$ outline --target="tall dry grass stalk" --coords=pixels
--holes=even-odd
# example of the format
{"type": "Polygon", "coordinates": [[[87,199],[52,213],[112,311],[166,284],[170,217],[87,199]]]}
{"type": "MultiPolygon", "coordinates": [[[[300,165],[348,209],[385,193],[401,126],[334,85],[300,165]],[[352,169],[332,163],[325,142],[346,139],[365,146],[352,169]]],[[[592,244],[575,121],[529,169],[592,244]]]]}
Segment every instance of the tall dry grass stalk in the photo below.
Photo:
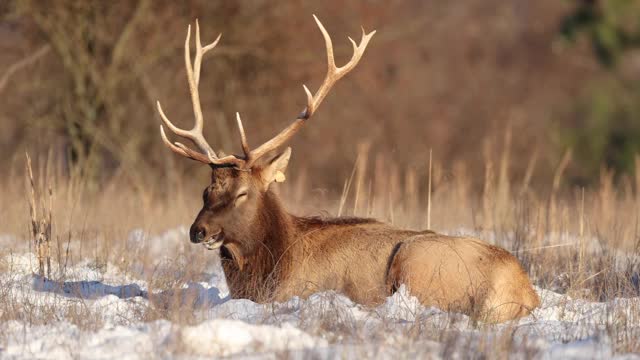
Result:
{"type": "Polygon", "coordinates": [[[583,271],[582,267],[584,263],[585,252],[586,250],[585,245],[586,243],[584,235],[585,223],[585,216],[584,212],[585,210],[584,206],[585,196],[585,190],[583,186],[580,192],[579,215],[579,258],[578,265],[579,263],[578,272],[582,275],[583,271]]]}
{"type": "Polygon", "coordinates": [[[431,199],[432,193],[432,172],[433,168],[432,163],[433,158],[432,155],[432,149],[430,149],[429,154],[429,162],[428,175],[427,198],[427,229],[431,229],[431,217],[432,203],[431,199]]]}
{"type": "Polygon", "coordinates": [[[572,149],[567,149],[564,154],[555,170],[552,185],[551,195],[549,199],[549,208],[547,216],[548,227],[548,231],[554,233],[558,232],[557,222],[560,220],[560,215],[558,212],[558,205],[557,200],[558,194],[564,173],[571,160],[572,154],[572,149]]]}
{"type": "Polygon", "coordinates": [[[510,168],[512,133],[512,129],[511,122],[509,122],[504,133],[504,143],[501,152],[498,179],[495,207],[496,205],[496,218],[504,218],[510,210],[509,203],[511,196],[511,181],[509,172],[510,168]]]}
{"type": "Polygon", "coordinates": [[[46,196],[41,193],[44,191],[36,191],[36,186],[33,174],[31,160],[30,156],[26,152],[26,165],[25,167],[26,183],[30,190],[28,193],[30,221],[30,239],[34,246],[34,250],[37,256],[38,262],[38,272],[40,276],[51,277],[51,248],[53,191],[51,185],[46,182],[46,174],[45,177],[45,187],[48,191],[48,205],[47,207],[46,196]],[[40,214],[37,212],[40,208],[40,214]]]}
{"type": "Polygon", "coordinates": [[[494,179],[495,179],[494,168],[494,162],[490,143],[487,139],[484,144],[483,151],[485,166],[483,191],[482,192],[482,219],[481,223],[483,228],[488,230],[494,228],[494,223],[493,218],[496,201],[494,179]]]}
{"type": "Polygon", "coordinates": [[[636,155],[635,161],[636,187],[636,197],[635,201],[636,205],[636,212],[635,210],[636,216],[636,237],[640,243],[640,155],[636,155]]]}
{"type": "Polygon", "coordinates": [[[537,148],[532,154],[528,162],[523,179],[521,187],[521,194],[525,194],[528,192],[533,174],[535,169],[538,158],[538,154],[539,152],[537,148]]]}
{"type": "Polygon", "coordinates": [[[360,213],[360,205],[359,200],[362,195],[363,187],[365,182],[365,178],[367,171],[368,156],[371,146],[371,142],[362,142],[358,144],[358,154],[357,161],[354,168],[356,172],[356,179],[355,177],[356,184],[355,195],[353,203],[353,214],[360,213]]]}

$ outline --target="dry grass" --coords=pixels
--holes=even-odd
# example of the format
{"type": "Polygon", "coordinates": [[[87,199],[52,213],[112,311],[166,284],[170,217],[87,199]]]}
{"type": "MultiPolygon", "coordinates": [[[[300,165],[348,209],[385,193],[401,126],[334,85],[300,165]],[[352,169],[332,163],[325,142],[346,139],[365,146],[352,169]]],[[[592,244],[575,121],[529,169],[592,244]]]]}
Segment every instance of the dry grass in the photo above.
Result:
{"type": "MultiPolygon", "coordinates": [[[[398,169],[389,157],[379,154],[371,155],[367,146],[360,146],[360,156],[351,173],[339,175],[347,179],[341,196],[309,187],[306,174],[289,174],[290,181],[278,189],[293,213],[316,214],[323,211],[335,214],[375,217],[402,227],[424,228],[430,220],[434,230],[450,233],[471,233],[509,249],[520,259],[537,286],[591,301],[608,301],[618,297],[640,297],[640,170],[633,181],[614,184],[611,174],[604,172],[599,186],[591,189],[562,189],[562,163],[549,193],[536,192],[526,180],[510,177],[507,155],[497,161],[487,157],[485,182],[481,191],[474,190],[462,164],[443,165],[434,158],[432,178],[416,176],[424,169],[398,169]],[[426,216],[430,200],[431,220],[426,216]]],[[[187,284],[206,280],[217,260],[186,240],[179,245],[150,244],[151,236],[190,222],[200,207],[200,192],[206,181],[206,170],[199,171],[196,180],[186,180],[176,187],[168,187],[165,179],[150,180],[145,188],[132,186],[123,175],[117,175],[108,183],[93,187],[80,179],[64,177],[44,159],[36,159],[35,176],[37,188],[51,181],[53,191],[52,280],[78,280],[66,270],[77,263],[88,263],[98,274],[107,272],[107,264],[112,264],[123,274],[147,281],[149,293],[157,291],[164,295],[136,305],[135,312],[122,315],[121,324],[166,318],[177,324],[197,324],[204,314],[193,310],[197,294],[184,289],[187,284]],[[131,229],[140,229],[141,238],[132,242],[131,229]],[[163,259],[157,260],[158,252],[149,248],[159,249],[163,259]]],[[[334,311],[330,297],[323,306],[301,311],[300,328],[313,334],[319,334],[333,343],[396,339],[396,344],[412,343],[416,350],[404,355],[409,357],[432,348],[430,340],[445,344],[445,354],[464,354],[465,348],[491,356],[497,351],[506,354],[516,348],[534,357],[536,349],[525,340],[516,342],[509,331],[488,335],[484,340],[460,338],[452,329],[456,317],[438,323],[417,321],[399,330],[382,326],[378,331],[365,330],[347,314],[334,311]]],[[[0,321],[19,320],[29,324],[44,324],[64,320],[86,329],[99,329],[102,325],[101,308],[90,307],[81,299],[63,299],[73,303],[62,312],[59,307],[20,295],[18,281],[7,276],[0,286],[0,321]]],[[[30,221],[23,174],[17,170],[2,181],[0,216],[3,220],[1,233],[16,234],[2,249],[0,271],[12,274],[11,254],[29,251],[27,227],[30,221]]],[[[616,349],[621,352],[640,350],[632,335],[638,331],[622,317],[605,331],[614,339],[616,349]]],[[[179,174],[169,174],[168,178],[180,178],[179,174]]]]}

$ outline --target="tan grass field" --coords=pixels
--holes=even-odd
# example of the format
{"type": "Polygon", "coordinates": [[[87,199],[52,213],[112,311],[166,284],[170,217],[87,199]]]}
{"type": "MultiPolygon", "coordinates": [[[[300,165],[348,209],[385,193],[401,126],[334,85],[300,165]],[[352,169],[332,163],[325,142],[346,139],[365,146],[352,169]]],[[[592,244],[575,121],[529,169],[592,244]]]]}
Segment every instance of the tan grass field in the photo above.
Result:
{"type": "MultiPolygon", "coordinates": [[[[206,346],[180,336],[153,348],[157,353],[133,353],[142,357],[257,354],[279,357],[315,355],[330,357],[352,357],[369,353],[382,358],[392,354],[446,357],[451,354],[497,357],[519,354],[526,358],[548,353],[550,347],[530,337],[517,335],[519,330],[551,320],[545,310],[517,323],[493,327],[472,323],[459,314],[437,314],[424,319],[417,315],[426,311],[407,299],[406,309],[414,318],[401,322],[387,314],[373,326],[365,326],[343,296],[322,293],[307,302],[261,307],[254,303],[251,320],[235,314],[234,301],[209,303],[201,298],[204,293],[222,298],[224,289],[205,285],[222,283],[218,255],[190,243],[185,232],[200,207],[200,195],[207,176],[205,168],[189,179],[181,174],[169,174],[142,187],[129,182],[125,173],[117,174],[106,185],[91,185],[80,179],[62,176],[52,161],[36,156],[34,163],[35,182],[40,194],[50,184],[52,191],[51,273],[48,282],[37,276],[37,261],[29,232],[28,194],[23,167],[16,165],[13,173],[4,178],[0,194],[1,242],[0,340],[15,358],[16,344],[22,343],[23,351],[33,345],[32,340],[15,340],[16,326],[37,339],[37,327],[68,323],[79,331],[100,334],[112,325],[156,324],[168,321],[173,332],[195,331],[212,319],[238,318],[248,323],[278,326],[291,321],[299,331],[323,342],[301,347],[226,347],[222,341],[218,352],[200,352],[206,346]],[[94,297],[91,286],[115,285],[115,290],[94,297]],[[276,321],[272,315],[285,307],[296,311],[276,321]],[[121,308],[104,299],[124,300],[128,305],[121,308]],[[95,279],[97,284],[76,284],[95,279]]],[[[600,354],[622,354],[640,351],[639,303],[640,283],[640,174],[615,186],[611,176],[603,172],[600,185],[593,189],[567,189],[562,186],[562,163],[552,180],[549,193],[535,191],[525,180],[510,177],[508,155],[498,160],[486,159],[484,183],[480,190],[475,190],[463,167],[432,163],[431,195],[427,194],[430,178],[415,176],[419,169],[398,169],[385,155],[369,155],[362,146],[351,173],[335,175],[345,178],[342,194],[310,188],[306,173],[292,173],[278,189],[291,211],[300,214],[374,217],[402,227],[424,230],[429,222],[433,230],[453,234],[471,234],[509,249],[522,263],[545,302],[545,293],[554,299],[552,320],[565,324],[580,320],[561,319],[565,303],[567,314],[573,314],[578,303],[590,308],[602,302],[606,315],[558,340],[568,344],[589,340],[605,349],[600,354]],[[630,301],[620,312],[613,304],[630,301]]],[[[69,348],[67,356],[87,357],[80,349],[69,348]]],[[[598,315],[580,312],[582,321],[598,315]]]]}

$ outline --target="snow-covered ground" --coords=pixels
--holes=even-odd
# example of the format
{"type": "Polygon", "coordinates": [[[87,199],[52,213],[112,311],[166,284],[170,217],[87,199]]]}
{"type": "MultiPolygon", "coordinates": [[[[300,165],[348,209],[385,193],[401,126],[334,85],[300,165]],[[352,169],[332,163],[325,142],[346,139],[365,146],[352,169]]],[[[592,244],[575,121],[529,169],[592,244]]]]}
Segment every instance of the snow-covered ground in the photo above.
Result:
{"type": "MultiPolygon", "coordinates": [[[[23,312],[18,316],[0,313],[0,357],[8,359],[87,359],[192,358],[234,356],[257,358],[451,358],[482,357],[508,353],[517,358],[640,358],[621,350],[619,344],[640,339],[640,298],[618,299],[603,303],[588,302],[537,288],[544,304],[530,316],[510,324],[492,325],[475,324],[464,315],[445,313],[436,309],[423,307],[403,289],[375,309],[365,308],[334,292],[318,293],[305,300],[294,298],[285,303],[257,304],[250,301],[229,299],[222,272],[214,258],[208,273],[209,281],[191,283],[174,290],[152,290],[143,278],[121,273],[115,265],[108,263],[99,267],[88,261],[78,263],[69,268],[64,281],[52,281],[33,275],[36,259],[28,253],[7,254],[2,260],[3,271],[0,275],[0,300],[12,302],[0,308],[4,311],[23,312]],[[165,309],[173,307],[180,316],[155,316],[153,309],[165,309]]],[[[140,232],[133,232],[128,241],[138,246],[149,246],[148,251],[161,253],[162,241],[184,241],[184,230],[175,230],[151,241],[140,232]]],[[[10,237],[4,237],[1,242],[12,241],[10,237]]]]}

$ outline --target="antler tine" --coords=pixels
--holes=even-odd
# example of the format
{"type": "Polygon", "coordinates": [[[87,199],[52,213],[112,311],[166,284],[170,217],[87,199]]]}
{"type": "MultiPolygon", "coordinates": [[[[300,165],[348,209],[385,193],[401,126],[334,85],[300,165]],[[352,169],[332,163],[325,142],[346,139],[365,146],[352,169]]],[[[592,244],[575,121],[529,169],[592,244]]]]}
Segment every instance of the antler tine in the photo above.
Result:
{"type": "Polygon", "coordinates": [[[166,146],[170,148],[174,152],[179,155],[181,155],[192,159],[198,161],[205,163],[210,163],[210,159],[205,155],[194,151],[188,148],[182,144],[178,142],[174,144],[170,142],[165,133],[164,129],[162,125],[160,125],[160,130],[162,139],[166,146]]]}
{"type": "Polygon", "coordinates": [[[274,137],[260,146],[255,150],[251,151],[248,162],[248,166],[268,152],[282,145],[292,137],[299,130],[306,120],[310,118],[315,112],[326,96],[334,84],[352,70],[357,65],[365,51],[368,44],[371,39],[376,32],[375,30],[368,34],[362,29],[362,37],[358,45],[350,37],[349,39],[353,46],[353,54],[349,62],[341,67],[336,68],[332,41],[330,36],[318,18],[314,14],[313,16],[325,40],[327,56],[327,73],[322,84],[313,96],[305,84],[303,86],[307,99],[307,106],[296,120],[274,137]]]}
{"type": "Polygon", "coordinates": [[[325,41],[327,60],[327,64],[328,68],[327,73],[332,73],[336,71],[336,67],[335,63],[333,47],[332,41],[330,36],[326,30],[323,25],[316,16],[314,13],[313,17],[320,30],[325,41]]]}
{"type": "Polygon", "coordinates": [[[198,20],[196,18],[196,56],[194,62],[194,74],[196,86],[199,86],[200,75],[201,69],[201,65],[202,59],[204,54],[210,50],[216,47],[220,39],[222,34],[219,34],[217,38],[210,44],[203,47],[201,43],[200,37],[200,33],[199,24],[198,20]]]}
{"type": "Polygon", "coordinates": [[[247,164],[249,163],[252,156],[247,140],[243,125],[240,116],[238,112],[236,112],[236,118],[242,147],[244,154],[244,158],[239,158],[234,155],[230,155],[223,157],[219,159],[215,159],[210,163],[214,165],[225,166],[232,166],[238,169],[245,170],[251,168],[247,164]]]}
{"type": "Polygon", "coordinates": [[[191,62],[190,47],[190,35],[191,25],[189,25],[187,35],[185,41],[185,63],[195,119],[195,123],[193,128],[190,132],[191,137],[189,137],[206,155],[212,161],[218,158],[216,154],[204,138],[203,133],[203,118],[198,89],[201,69],[202,58],[204,53],[214,48],[217,44],[222,35],[219,35],[215,41],[203,48],[201,43],[200,36],[199,22],[196,19],[196,53],[193,66],[191,62]]]}
{"type": "Polygon", "coordinates": [[[239,112],[236,112],[236,116],[237,124],[240,136],[241,144],[244,153],[247,161],[250,158],[251,154],[242,122],[239,112]]]}

